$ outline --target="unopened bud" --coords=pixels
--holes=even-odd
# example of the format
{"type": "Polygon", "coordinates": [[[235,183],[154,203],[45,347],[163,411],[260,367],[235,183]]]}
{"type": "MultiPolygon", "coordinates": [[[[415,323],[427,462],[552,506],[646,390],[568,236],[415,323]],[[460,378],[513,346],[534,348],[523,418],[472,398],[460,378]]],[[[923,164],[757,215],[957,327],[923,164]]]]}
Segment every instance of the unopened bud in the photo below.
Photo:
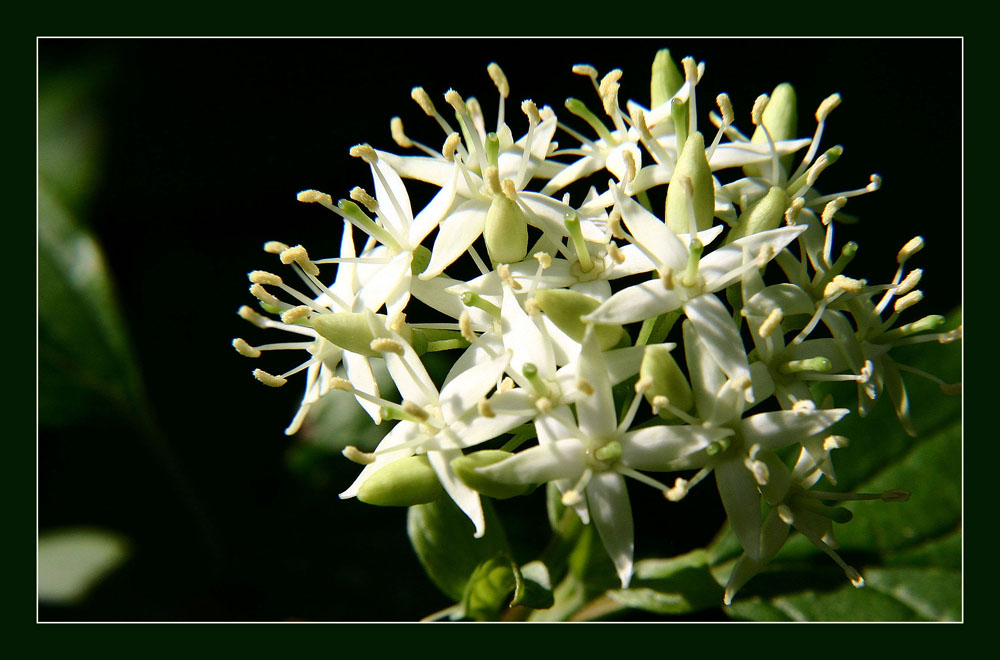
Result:
{"type": "Polygon", "coordinates": [[[443,489],[426,456],[420,455],[398,459],[375,471],[362,483],[358,491],[358,499],[366,503],[381,506],[410,506],[432,502],[441,496],[443,489]]]}

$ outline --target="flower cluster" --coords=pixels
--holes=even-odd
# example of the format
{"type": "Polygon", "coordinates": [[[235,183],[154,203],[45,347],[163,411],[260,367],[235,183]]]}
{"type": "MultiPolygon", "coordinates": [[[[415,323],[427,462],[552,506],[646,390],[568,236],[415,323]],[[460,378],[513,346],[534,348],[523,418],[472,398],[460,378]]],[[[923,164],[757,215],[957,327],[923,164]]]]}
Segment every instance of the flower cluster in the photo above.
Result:
{"type": "Polygon", "coordinates": [[[710,474],[744,553],[730,576],[725,600],[778,553],[792,526],[835,560],[857,587],[864,580],[836,554],[832,525],[850,516],[828,503],[846,499],[906,500],[906,493],[848,494],[813,489],[821,479],[836,484],[830,453],[848,442],[830,429],[852,411],[813,398],[812,382],[834,380],[856,382],[861,415],[887,392],[904,427],[911,432],[905,386],[891,349],[903,343],[957,340],[961,331],[932,333],[944,320],[932,315],[898,325],[898,317],[919,301],[921,270],[907,267],[924,242],[913,237],[897,253],[898,272],[891,282],[874,284],[844,275],[857,247],[851,242],[834,254],[834,226],[849,199],[879,189],[879,176],[857,190],[822,194],[817,188],[821,173],[838,159],[840,147],[819,151],[824,125],[841,98],[834,93],[819,104],[813,136],[796,137],[796,93],[787,83],[759,97],[749,113],[752,135],[739,131],[730,98],[719,94],[705,133],[696,91],[705,65],[684,57],[679,67],[665,49],[654,58],[648,107],[620,99],[620,69],[603,75],[586,64],[572,70],[592,81],[602,114],[571,97],[559,112],[526,99],[520,106],[528,129],[516,140],[508,112],[509,83],[497,63],[486,67],[500,97],[494,125],[477,101],[450,89],[438,105],[422,87],[411,90],[414,101],[444,132],[440,150],[411,139],[394,117],[391,135],[405,156],[360,143],[350,153],[371,167],[373,194],[356,187],[342,200],[312,189],[299,193],[298,201],[320,205],[344,220],[340,255],[314,260],[305,248],[271,241],[264,246],[302,281],[297,288],[268,270],[248,274],[262,312],[243,306],[239,315],[260,328],[297,334],[303,341],[258,345],[236,338],[234,348],[252,359],[273,348],[306,352],[300,366],[276,376],[257,368],[256,379],[275,388],[304,370],[305,394],[287,433],[296,433],[314,402],[331,390],[349,391],[376,423],[392,426],[372,453],[349,446],[343,454],[364,467],[342,495],[375,504],[414,505],[449,496],[470,520],[476,537],[486,532],[482,497],[509,498],[550,482],[585,524],[592,521],[624,587],[632,578],[634,534],[626,477],[658,489],[673,506],[710,474]],[[422,355],[444,351],[454,362],[440,386],[428,374],[422,355]],[[383,360],[400,400],[383,398],[371,366],[383,360]],[[437,191],[415,215],[409,191],[428,183],[437,191]],[[560,131],[579,145],[566,149],[554,140],[560,131]]]}

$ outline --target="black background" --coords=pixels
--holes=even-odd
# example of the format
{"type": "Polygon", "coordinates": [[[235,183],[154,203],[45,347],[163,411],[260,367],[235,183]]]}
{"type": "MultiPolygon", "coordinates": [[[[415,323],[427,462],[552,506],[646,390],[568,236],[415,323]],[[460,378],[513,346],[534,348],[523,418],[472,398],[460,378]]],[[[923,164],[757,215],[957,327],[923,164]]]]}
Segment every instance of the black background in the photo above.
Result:
{"type": "MultiPolygon", "coordinates": [[[[400,115],[410,136],[439,148],[444,136],[410,99],[410,88],[421,84],[437,101],[449,87],[479,99],[489,122],[495,115],[495,92],[485,66],[498,61],[511,83],[507,120],[518,137],[527,125],[517,106],[525,97],[552,106],[565,122],[589,135],[581,121],[560,110],[567,95],[600,107],[588,80],[569,72],[576,62],[623,70],[621,96],[649,105],[648,71],[656,50],[668,46],[678,60],[688,53],[707,64],[698,92],[701,130],[714,134],[705,116],[717,92],[728,92],[745,133],[754,98],[786,80],[795,84],[800,105],[800,136],[812,135],[814,109],[829,93],[840,92],[844,102],[829,119],[822,145],[844,144],[845,155],[819,179],[824,193],[861,187],[875,171],[885,180],[881,191],[849,202],[847,210],[861,217],[859,225],[838,227],[837,244],[856,239],[862,247],[847,274],[881,282],[893,277],[896,250],[913,235],[923,234],[928,246],[913,263],[925,269],[923,313],[945,313],[959,303],[961,272],[961,41],[954,39],[391,39],[40,39],[38,49],[40,87],[80,69],[101,72],[98,94],[80,98],[81,111],[96,112],[103,122],[101,170],[87,220],[104,247],[160,434],[152,441],[98,410],[74,426],[40,418],[38,479],[39,526],[94,525],[120,531],[133,542],[133,557],[80,607],[41,607],[41,620],[391,621],[417,619],[450,604],[425,577],[405,537],[405,511],[376,508],[336,498],[355,476],[357,468],[338,455],[316,457],[308,476],[289,465],[304,441],[281,434],[300,397],[300,380],[278,391],[263,387],[249,376],[252,366],[228,345],[248,327],[234,312],[251,301],[245,272],[273,263],[259,248],[266,239],[305,244],[314,256],[338,251],[341,226],[314,206],[296,203],[295,193],[313,187],[342,198],[355,184],[371,188],[369,169],[347,151],[359,142],[398,152],[389,135],[389,118],[400,115]]],[[[712,486],[705,484],[682,506],[665,511],[658,492],[631,483],[637,509],[657,500],[657,513],[637,520],[637,557],[671,554],[707,543],[723,518],[712,486]]],[[[527,554],[543,545],[544,508],[539,497],[504,504],[516,548],[527,554]]],[[[695,618],[717,619],[721,612],[706,612],[695,618]]]]}

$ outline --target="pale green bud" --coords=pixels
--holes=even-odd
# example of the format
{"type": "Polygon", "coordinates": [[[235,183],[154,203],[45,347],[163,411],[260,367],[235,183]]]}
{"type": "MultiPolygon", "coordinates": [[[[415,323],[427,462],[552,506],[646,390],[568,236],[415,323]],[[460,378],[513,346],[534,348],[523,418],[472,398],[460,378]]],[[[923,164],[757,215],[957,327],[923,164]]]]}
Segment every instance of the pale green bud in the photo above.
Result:
{"type": "MultiPolygon", "coordinates": [[[[542,289],[535,292],[534,299],[540,308],[557,327],[578,343],[583,341],[587,326],[580,317],[591,313],[600,305],[600,301],[584,294],[568,289],[542,289]]],[[[604,325],[595,325],[595,333],[601,350],[609,350],[618,344],[624,332],[620,326],[604,325]]]]}
{"type": "Polygon", "coordinates": [[[425,270],[429,264],[432,254],[429,248],[419,244],[413,251],[411,263],[411,274],[417,276],[425,270]]]}
{"type": "MultiPolygon", "coordinates": [[[[309,325],[325,339],[345,350],[369,357],[382,357],[381,353],[374,351],[370,345],[375,338],[369,326],[366,315],[362,313],[338,312],[334,313],[313,315],[308,321],[309,325]]],[[[399,329],[399,333],[408,343],[412,341],[412,332],[405,324],[399,329]]],[[[382,315],[377,316],[385,323],[387,318],[382,315]]]]}
{"type": "Polygon", "coordinates": [[[503,194],[495,194],[485,220],[484,237],[490,259],[495,263],[515,263],[524,259],[527,253],[528,239],[527,221],[522,211],[516,203],[503,194]]]}
{"type": "Polygon", "coordinates": [[[450,463],[452,469],[459,478],[469,487],[484,495],[498,499],[505,499],[524,494],[532,488],[529,484],[513,484],[492,479],[478,472],[477,468],[488,467],[514,455],[510,452],[499,450],[481,450],[453,459],[450,463]]]}
{"type": "Polygon", "coordinates": [[[440,497],[443,492],[443,488],[426,456],[421,455],[408,457],[394,461],[376,471],[364,481],[358,491],[358,499],[366,503],[381,506],[410,506],[432,502],[440,497]]]}
{"type": "MultiPolygon", "coordinates": [[[[640,382],[645,381],[651,383],[644,395],[649,403],[653,406],[655,397],[666,397],[667,401],[675,408],[685,411],[689,410],[693,404],[692,391],[684,375],[673,358],[670,349],[662,345],[651,345],[646,348],[640,368],[639,375],[640,382]]],[[[665,419],[671,419],[675,416],[665,409],[661,409],[658,414],[665,419]]]]}
{"type": "MultiPolygon", "coordinates": [[[[778,85],[771,94],[767,105],[762,114],[762,124],[769,131],[774,142],[796,138],[797,124],[797,107],[796,94],[794,88],[790,83],[785,82],[778,85]]],[[[757,163],[743,167],[744,173],[748,176],[758,177],[765,176],[765,171],[770,169],[769,163],[757,163]]],[[[752,144],[766,144],[767,140],[762,126],[757,126],[751,138],[752,144]]],[[[781,161],[783,166],[787,171],[791,162],[791,156],[786,156],[781,161]]]]}
{"type": "Polygon", "coordinates": [[[790,199],[783,189],[778,187],[772,187],[766,195],[741,214],[736,224],[730,231],[725,241],[728,244],[738,239],[764,231],[778,228],[790,203],[790,199]]]}
{"type": "Polygon", "coordinates": [[[672,176],[674,180],[684,177],[690,179],[692,196],[691,201],[687,197],[685,187],[671,183],[667,190],[665,217],[668,227],[675,233],[688,233],[690,229],[690,213],[693,206],[698,231],[709,229],[712,225],[715,205],[714,188],[712,174],[706,157],[704,139],[700,132],[694,132],[687,139],[672,176]]]}
{"type": "Polygon", "coordinates": [[[661,49],[656,54],[652,67],[650,85],[651,107],[654,108],[666,102],[680,89],[684,82],[684,76],[671,57],[669,49],[661,49]]]}

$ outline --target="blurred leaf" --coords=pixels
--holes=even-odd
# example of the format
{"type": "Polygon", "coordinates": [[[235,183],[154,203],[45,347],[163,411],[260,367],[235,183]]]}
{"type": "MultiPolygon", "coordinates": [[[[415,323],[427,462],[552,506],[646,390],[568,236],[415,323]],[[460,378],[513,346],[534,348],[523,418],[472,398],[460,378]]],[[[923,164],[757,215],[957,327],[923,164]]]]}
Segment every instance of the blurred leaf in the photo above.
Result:
{"type": "MultiPolygon", "coordinates": [[[[867,583],[861,590],[850,587],[840,570],[802,535],[793,535],[769,567],[745,586],[727,613],[736,618],[756,620],[868,621],[948,621],[961,619],[962,588],[961,557],[962,472],[961,397],[945,396],[933,382],[906,373],[906,382],[917,439],[904,434],[887,396],[866,419],[852,413],[831,430],[850,439],[851,445],[834,454],[839,490],[875,493],[899,487],[912,491],[906,503],[884,503],[878,500],[847,503],[855,519],[836,528],[840,555],[860,570],[867,583]]],[[[953,382],[961,378],[961,344],[957,342],[944,345],[932,343],[894,349],[892,358],[953,382]]],[[[712,543],[711,556],[717,563],[733,556],[731,534],[724,533],[712,543]]],[[[836,391],[837,405],[855,407],[854,391],[836,391]]],[[[952,315],[949,326],[958,324],[958,313],[952,315]]]]}
{"type": "Polygon", "coordinates": [[[509,597],[521,583],[521,575],[516,565],[505,553],[485,560],[479,564],[469,577],[465,587],[458,618],[464,618],[479,621],[498,621],[502,610],[508,606],[509,597]]]}
{"type": "Polygon", "coordinates": [[[545,609],[553,606],[554,600],[552,592],[551,581],[548,569],[542,561],[533,561],[519,568],[521,579],[518,583],[510,606],[520,605],[534,609],[545,609]]]}
{"type": "Polygon", "coordinates": [[[609,597],[624,606],[660,614],[683,614],[719,606],[724,592],[711,573],[708,554],[705,550],[699,549],[683,555],[667,559],[649,559],[636,562],[634,577],[629,589],[608,591],[609,597]]]}
{"type": "Polygon", "coordinates": [[[129,544],[121,535],[102,529],[79,528],[52,530],[41,533],[38,538],[37,558],[38,562],[38,598],[40,602],[58,605],[73,605],[83,600],[92,588],[109,573],[122,564],[129,554],[129,544]]]}
{"type": "Polygon", "coordinates": [[[457,602],[462,600],[468,580],[481,563],[501,553],[511,553],[500,521],[494,513],[489,501],[484,498],[482,502],[486,519],[486,532],[482,538],[476,539],[473,535],[474,529],[472,523],[450,498],[444,496],[435,502],[409,507],[407,521],[408,533],[412,546],[429,577],[441,591],[457,602]]]}

